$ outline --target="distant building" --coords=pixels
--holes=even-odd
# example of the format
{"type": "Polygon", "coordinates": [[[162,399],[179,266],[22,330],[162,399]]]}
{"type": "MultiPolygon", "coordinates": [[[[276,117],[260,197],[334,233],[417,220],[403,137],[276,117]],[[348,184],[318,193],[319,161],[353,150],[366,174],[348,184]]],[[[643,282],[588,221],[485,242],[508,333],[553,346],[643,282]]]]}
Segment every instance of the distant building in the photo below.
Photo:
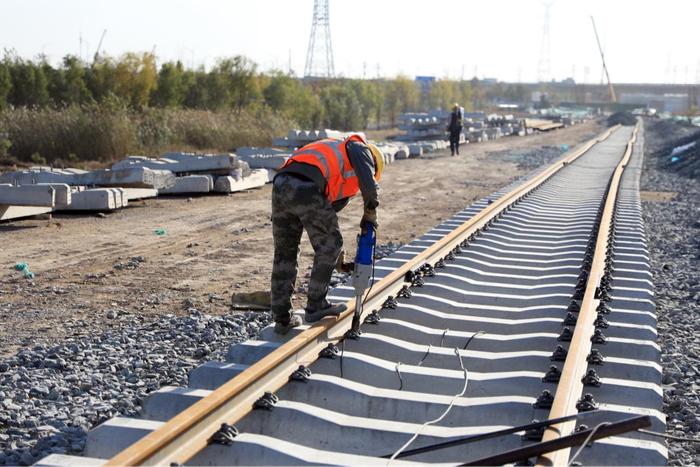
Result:
{"type": "MultiPolygon", "coordinates": [[[[629,92],[620,94],[619,102],[626,104],[633,104],[649,108],[654,108],[662,112],[679,113],[683,113],[688,111],[691,104],[691,100],[688,93],[667,93],[661,94],[638,92],[629,92]]],[[[695,106],[699,105],[696,99],[695,106]]]]}

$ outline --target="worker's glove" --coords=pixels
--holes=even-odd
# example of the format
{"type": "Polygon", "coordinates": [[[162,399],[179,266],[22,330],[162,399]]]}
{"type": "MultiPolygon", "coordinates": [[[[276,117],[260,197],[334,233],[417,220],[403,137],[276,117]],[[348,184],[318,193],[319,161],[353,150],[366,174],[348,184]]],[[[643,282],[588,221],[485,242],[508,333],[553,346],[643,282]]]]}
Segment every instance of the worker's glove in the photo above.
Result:
{"type": "Polygon", "coordinates": [[[354,262],[345,262],[345,250],[341,250],[341,252],[337,261],[335,269],[338,273],[349,273],[353,271],[354,266],[354,262]]]}
{"type": "Polygon", "coordinates": [[[375,230],[378,228],[378,225],[376,209],[365,208],[360,224],[361,229],[365,229],[368,224],[373,225],[375,230]]]}

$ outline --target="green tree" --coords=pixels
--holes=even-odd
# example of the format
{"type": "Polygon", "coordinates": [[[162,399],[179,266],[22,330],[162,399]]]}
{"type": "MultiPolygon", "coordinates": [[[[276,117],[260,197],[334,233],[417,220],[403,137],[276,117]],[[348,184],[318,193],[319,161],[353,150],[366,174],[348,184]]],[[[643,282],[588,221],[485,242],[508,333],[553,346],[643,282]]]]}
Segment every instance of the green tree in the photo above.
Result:
{"type": "Polygon", "coordinates": [[[351,84],[355,91],[359,100],[361,106],[362,124],[361,129],[367,129],[369,126],[370,117],[375,116],[382,111],[377,109],[382,107],[382,95],[377,84],[371,81],[361,80],[352,80],[351,84]]]}
{"type": "Polygon", "coordinates": [[[4,62],[0,62],[0,110],[7,106],[7,100],[12,88],[12,80],[10,72],[8,65],[4,62]]]}
{"type": "Polygon", "coordinates": [[[91,64],[90,68],[86,70],[86,83],[91,95],[96,101],[101,102],[107,98],[115,95],[116,78],[114,61],[108,57],[100,57],[91,64]]]}
{"type": "Polygon", "coordinates": [[[121,57],[114,70],[115,75],[114,80],[115,85],[114,90],[116,95],[128,102],[135,108],[140,108],[147,105],[151,94],[156,87],[158,77],[155,62],[155,55],[148,53],[144,53],[140,55],[132,53],[128,53],[121,57]]]}
{"type": "Polygon", "coordinates": [[[451,109],[454,103],[459,101],[461,96],[456,82],[445,79],[433,82],[428,93],[428,102],[430,108],[448,110],[446,109],[451,109]]]}
{"type": "Polygon", "coordinates": [[[183,105],[188,108],[199,109],[203,109],[208,108],[209,98],[209,90],[208,85],[209,75],[201,68],[195,71],[190,70],[186,71],[184,76],[185,88],[186,89],[184,97],[183,105]]]}
{"type": "Polygon", "coordinates": [[[39,107],[47,105],[50,100],[48,88],[48,80],[41,65],[16,58],[11,62],[10,71],[12,82],[12,87],[8,97],[8,101],[15,106],[39,107]]]}
{"type": "Polygon", "coordinates": [[[471,98],[472,105],[472,109],[475,110],[482,109],[484,105],[484,92],[479,80],[476,76],[472,78],[470,83],[471,87],[471,92],[472,100],[471,98]]]}
{"type": "Polygon", "coordinates": [[[416,110],[419,99],[419,92],[415,82],[404,76],[399,75],[393,80],[387,82],[384,104],[388,114],[392,126],[396,126],[396,121],[399,113],[416,110]]]}
{"type": "Polygon", "coordinates": [[[239,110],[246,106],[251,104],[261,97],[260,91],[256,77],[257,71],[257,65],[246,57],[242,56],[234,56],[236,57],[220,60],[213,72],[217,76],[215,82],[215,88],[223,84],[225,91],[222,96],[229,105],[239,110]]]}
{"type": "Polygon", "coordinates": [[[358,130],[362,128],[362,109],[361,104],[352,86],[338,82],[330,85],[322,89],[320,96],[321,103],[324,110],[324,116],[323,123],[325,127],[345,131],[358,130]]]}
{"type": "Polygon", "coordinates": [[[62,68],[55,73],[52,82],[52,97],[55,102],[61,104],[81,104],[90,101],[92,97],[86,82],[86,65],[77,57],[69,55],[63,58],[62,68]]]}
{"type": "Polygon", "coordinates": [[[151,96],[151,104],[160,107],[181,107],[186,98],[188,89],[188,79],[191,75],[186,74],[182,63],[178,61],[175,63],[171,62],[167,62],[162,65],[158,73],[157,87],[151,96]]]}

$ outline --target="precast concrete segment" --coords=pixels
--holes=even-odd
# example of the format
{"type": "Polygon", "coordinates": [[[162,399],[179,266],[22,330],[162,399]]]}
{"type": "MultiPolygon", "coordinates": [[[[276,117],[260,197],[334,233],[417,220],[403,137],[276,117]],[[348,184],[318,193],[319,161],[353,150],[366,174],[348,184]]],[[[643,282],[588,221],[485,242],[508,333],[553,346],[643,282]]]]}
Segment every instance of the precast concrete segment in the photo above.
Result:
{"type": "Polygon", "coordinates": [[[16,186],[4,184],[0,186],[0,205],[32,206],[39,207],[53,207],[56,203],[56,193],[55,189],[48,185],[30,186],[16,186]]]}
{"type": "Polygon", "coordinates": [[[159,194],[182,194],[207,193],[213,190],[214,184],[212,175],[186,175],[188,176],[177,177],[173,186],[165,189],[159,190],[159,194]]]}
{"type": "Polygon", "coordinates": [[[257,169],[252,171],[250,175],[241,179],[230,176],[220,176],[215,179],[214,186],[214,191],[222,193],[230,193],[261,187],[272,180],[272,173],[267,169],[257,169]]]}
{"type": "Polygon", "coordinates": [[[16,206],[0,205],[0,221],[9,220],[38,215],[50,213],[55,209],[52,207],[20,206],[16,206]]]}

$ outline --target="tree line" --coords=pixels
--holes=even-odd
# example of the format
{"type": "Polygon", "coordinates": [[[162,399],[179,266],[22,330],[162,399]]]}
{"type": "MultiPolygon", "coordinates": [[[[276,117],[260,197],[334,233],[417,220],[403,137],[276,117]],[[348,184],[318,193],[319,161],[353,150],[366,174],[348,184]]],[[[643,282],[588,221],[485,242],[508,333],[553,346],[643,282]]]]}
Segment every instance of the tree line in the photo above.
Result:
{"type": "Polygon", "coordinates": [[[407,76],[375,80],[349,79],[303,80],[280,71],[260,72],[256,63],[243,56],[221,58],[210,70],[186,68],[180,61],[169,61],[160,64],[152,53],[127,53],[120,57],[98,56],[90,63],[71,55],[65,56],[59,65],[54,66],[44,59],[28,60],[7,52],[0,64],[0,108],[59,108],[76,105],[115,104],[138,110],[151,108],[191,109],[217,111],[269,108],[301,126],[310,128],[363,129],[382,123],[394,125],[400,112],[434,108],[449,108],[453,102],[458,102],[466,108],[481,107],[489,96],[476,79],[470,81],[436,80],[426,92],[407,76]]]}

